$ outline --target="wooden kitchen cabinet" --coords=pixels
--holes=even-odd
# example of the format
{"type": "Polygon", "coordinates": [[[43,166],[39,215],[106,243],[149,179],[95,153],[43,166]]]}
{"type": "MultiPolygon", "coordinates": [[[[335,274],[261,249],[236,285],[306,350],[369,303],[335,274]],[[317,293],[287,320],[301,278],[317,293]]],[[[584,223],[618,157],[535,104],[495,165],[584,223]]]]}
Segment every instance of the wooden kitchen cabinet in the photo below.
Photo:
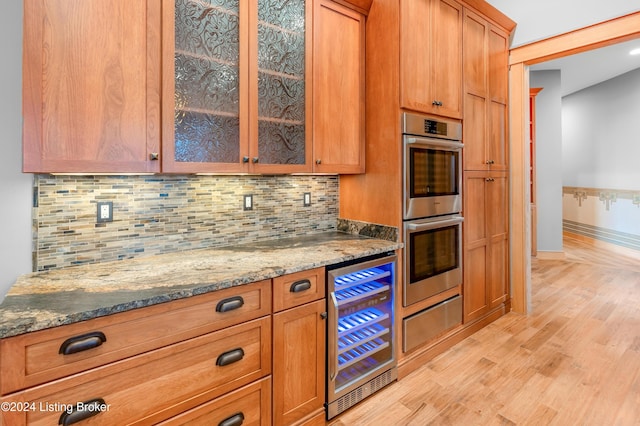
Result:
{"type": "Polygon", "coordinates": [[[400,0],[400,83],[401,107],[412,110],[455,118],[462,118],[462,23],[463,7],[455,0],[400,0]]]}
{"type": "Polygon", "coordinates": [[[506,301],[509,293],[508,284],[508,180],[506,172],[492,172],[466,171],[464,181],[464,201],[463,210],[465,221],[463,225],[464,246],[463,290],[464,322],[470,322],[483,316],[506,301]]]}
{"type": "Polygon", "coordinates": [[[365,54],[365,16],[361,13],[328,0],[316,0],[314,5],[313,78],[313,166],[315,172],[350,173],[364,173],[365,169],[365,54]]]}
{"type": "MultiPolygon", "coordinates": [[[[22,391],[0,398],[2,402],[11,404],[20,401],[25,401],[37,407],[54,402],[62,406],[74,406],[79,402],[99,401],[106,408],[102,411],[86,410],[91,413],[91,424],[98,425],[133,424],[152,424],[178,414],[269,375],[271,371],[271,319],[268,316],[200,336],[117,362],[22,391]]],[[[38,410],[1,412],[5,424],[18,425],[44,425],[62,423],[65,416],[64,409],[38,410]]]]}
{"type": "Polygon", "coordinates": [[[112,0],[107,2],[102,0],[30,0],[24,2],[23,73],[23,171],[33,173],[61,172],[92,173],[160,172],[160,162],[155,160],[160,149],[160,110],[161,0],[112,0]]]}
{"type": "Polygon", "coordinates": [[[507,111],[508,59],[508,37],[506,33],[472,11],[465,9],[464,18],[464,112],[463,119],[464,166],[464,170],[482,170],[503,171],[508,169],[507,111]]]}
{"type": "MultiPolygon", "coordinates": [[[[64,407],[101,398],[110,408],[86,421],[92,424],[151,424],[203,406],[198,417],[218,403],[207,404],[241,387],[271,377],[271,321],[272,283],[270,279],[254,283],[223,289],[213,292],[44,330],[15,336],[0,340],[0,402],[12,403],[25,402],[40,409],[26,411],[4,411],[0,413],[0,424],[22,425],[57,424],[64,407]],[[40,410],[44,404],[54,402],[59,406],[40,410]],[[103,336],[96,340],[97,332],[103,336]]],[[[232,396],[233,407],[246,407],[246,398],[255,399],[258,391],[261,404],[257,413],[252,406],[246,418],[259,418],[267,425],[271,420],[271,383],[269,379],[267,384],[241,397],[232,396]]],[[[228,412],[215,409],[211,418],[228,412]]]]}
{"type": "Polygon", "coordinates": [[[274,310],[273,321],[273,425],[310,424],[324,424],[325,415],[324,404],[325,400],[326,362],[326,309],[324,268],[313,270],[273,279],[274,310]],[[281,310],[276,311],[278,305],[281,310]]]}
{"type": "Polygon", "coordinates": [[[121,313],[17,336],[0,340],[0,394],[5,395],[12,392],[45,383],[159,348],[163,346],[257,318],[271,313],[271,280],[265,280],[242,286],[225,289],[214,292],[121,313]],[[84,350],[78,351],[71,349],[73,345],[84,350]]]}
{"type": "Polygon", "coordinates": [[[163,8],[163,172],[230,172],[285,173],[312,171],[311,160],[310,104],[311,46],[310,26],[312,10],[310,4],[291,2],[282,7],[276,7],[267,0],[249,2],[223,1],[218,7],[191,0],[175,0],[175,7],[163,8]]]}

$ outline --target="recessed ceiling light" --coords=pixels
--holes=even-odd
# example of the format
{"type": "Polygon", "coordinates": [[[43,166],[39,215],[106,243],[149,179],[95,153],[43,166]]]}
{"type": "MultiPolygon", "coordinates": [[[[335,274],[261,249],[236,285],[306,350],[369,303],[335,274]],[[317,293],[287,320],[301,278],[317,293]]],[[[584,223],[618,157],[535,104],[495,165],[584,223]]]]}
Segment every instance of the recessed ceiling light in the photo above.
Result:
{"type": "Polygon", "coordinates": [[[634,49],[630,51],[630,55],[640,55],[640,48],[635,48],[637,49],[634,49]]]}

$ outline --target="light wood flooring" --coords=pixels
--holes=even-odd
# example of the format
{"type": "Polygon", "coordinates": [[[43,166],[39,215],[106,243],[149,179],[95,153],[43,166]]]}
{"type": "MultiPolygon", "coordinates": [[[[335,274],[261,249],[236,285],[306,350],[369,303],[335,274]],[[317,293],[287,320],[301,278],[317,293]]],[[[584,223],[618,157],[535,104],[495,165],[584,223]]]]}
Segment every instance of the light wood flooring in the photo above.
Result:
{"type": "Polygon", "coordinates": [[[381,425],[386,426],[409,425],[640,425],[640,260],[617,254],[581,241],[564,238],[565,260],[532,260],[532,309],[529,315],[509,313],[429,362],[402,380],[391,385],[330,422],[330,426],[381,425]]]}

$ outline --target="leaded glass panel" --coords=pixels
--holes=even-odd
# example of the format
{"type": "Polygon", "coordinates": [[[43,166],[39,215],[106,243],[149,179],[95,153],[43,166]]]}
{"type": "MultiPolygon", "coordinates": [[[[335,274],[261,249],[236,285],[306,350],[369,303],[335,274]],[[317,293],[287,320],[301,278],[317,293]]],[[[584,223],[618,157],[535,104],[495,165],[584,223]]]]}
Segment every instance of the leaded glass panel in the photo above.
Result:
{"type": "Polygon", "coordinates": [[[305,164],[305,159],[305,31],[305,0],[258,0],[258,147],[260,162],[264,164],[305,164]]]}
{"type": "Polygon", "coordinates": [[[239,0],[175,0],[175,7],[175,160],[185,162],[239,162],[239,0]]]}

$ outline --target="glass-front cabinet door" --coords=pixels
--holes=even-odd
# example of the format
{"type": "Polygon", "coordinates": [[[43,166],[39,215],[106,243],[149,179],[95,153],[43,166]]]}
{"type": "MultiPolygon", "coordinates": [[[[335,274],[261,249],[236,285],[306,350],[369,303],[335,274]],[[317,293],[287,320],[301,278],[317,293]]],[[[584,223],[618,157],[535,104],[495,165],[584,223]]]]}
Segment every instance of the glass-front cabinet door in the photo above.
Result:
{"type": "Polygon", "coordinates": [[[305,0],[166,0],[168,6],[163,13],[163,68],[163,172],[228,172],[285,173],[311,171],[310,151],[306,129],[307,112],[306,79],[308,60],[305,54],[307,15],[305,0]]]}

